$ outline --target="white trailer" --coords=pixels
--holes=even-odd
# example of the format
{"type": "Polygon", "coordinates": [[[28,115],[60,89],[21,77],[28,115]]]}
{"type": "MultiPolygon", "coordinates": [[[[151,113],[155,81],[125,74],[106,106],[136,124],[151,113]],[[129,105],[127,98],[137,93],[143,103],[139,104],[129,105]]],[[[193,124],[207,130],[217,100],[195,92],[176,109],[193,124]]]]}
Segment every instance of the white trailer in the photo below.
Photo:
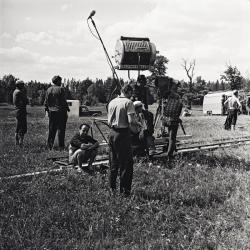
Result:
{"type": "Polygon", "coordinates": [[[225,109],[223,106],[224,101],[233,94],[233,91],[227,91],[223,92],[219,92],[209,93],[204,96],[203,105],[203,114],[206,115],[221,115],[225,114],[225,109]]]}

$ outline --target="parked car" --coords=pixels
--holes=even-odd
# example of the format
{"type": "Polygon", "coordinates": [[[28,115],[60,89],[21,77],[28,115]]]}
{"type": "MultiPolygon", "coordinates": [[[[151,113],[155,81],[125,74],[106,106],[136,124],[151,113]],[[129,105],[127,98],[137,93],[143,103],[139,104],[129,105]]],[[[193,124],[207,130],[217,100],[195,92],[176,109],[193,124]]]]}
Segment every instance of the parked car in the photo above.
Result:
{"type": "Polygon", "coordinates": [[[82,116],[101,116],[102,114],[102,112],[97,110],[89,110],[87,106],[83,105],[81,107],[80,105],[79,115],[82,116]]]}

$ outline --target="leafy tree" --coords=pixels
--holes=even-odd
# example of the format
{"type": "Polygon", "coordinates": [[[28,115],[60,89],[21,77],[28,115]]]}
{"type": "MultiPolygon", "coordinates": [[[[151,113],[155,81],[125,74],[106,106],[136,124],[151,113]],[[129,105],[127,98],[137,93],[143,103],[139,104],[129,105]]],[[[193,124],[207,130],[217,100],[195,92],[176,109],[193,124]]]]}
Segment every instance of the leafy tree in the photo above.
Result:
{"type": "Polygon", "coordinates": [[[220,84],[220,90],[225,90],[226,88],[224,81],[222,80],[220,84]]]}
{"type": "Polygon", "coordinates": [[[242,77],[240,72],[235,65],[234,67],[228,64],[227,68],[221,76],[221,80],[225,80],[226,82],[230,84],[230,86],[231,90],[236,89],[238,90],[239,89],[242,87],[243,77],[242,77]]]}
{"type": "Polygon", "coordinates": [[[3,85],[6,86],[6,90],[7,100],[8,103],[12,103],[13,101],[13,93],[15,89],[15,84],[18,79],[19,78],[14,77],[14,76],[10,74],[8,75],[4,75],[2,79],[3,85]]]}
{"type": "Polygon", "coordinates": [[[151,72],[152,76],[165,76],[166,74],[167,67],[166,65],[169,61],[170,60],[165,57],[166,56],[161,55],[157,55],[154,64],[149,71],[151,72]]]}

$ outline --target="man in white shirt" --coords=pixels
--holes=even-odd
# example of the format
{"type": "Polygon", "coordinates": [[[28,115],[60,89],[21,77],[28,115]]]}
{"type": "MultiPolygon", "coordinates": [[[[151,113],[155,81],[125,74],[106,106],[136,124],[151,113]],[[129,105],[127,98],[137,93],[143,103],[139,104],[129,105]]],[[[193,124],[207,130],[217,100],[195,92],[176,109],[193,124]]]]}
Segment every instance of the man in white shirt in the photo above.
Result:
{"type": "Polygon", "coordinates": [[[135,122],[135,109],[133,103],[130,99],[132,95],[133,91],[132,87],[129,85],[125,85],[127,86],[123,86],[121,95],[115,98],[109,103],[108,108],[108,123],[111,128],[110,133],[109,139],[110,153],[110,187],[114,193],[116,189],[116,181],[119,170],[120,172],[120,193],[126,195],[126,196],[130,195],[133,175],[133,161],[130,130],[132,130],[134,126],[135,122]]]}
{"type": "Polygon", "coordinates": [[[238,112],[241,108],[241,104],[238,98],[238,92],[239,91],[235,90],[233,91],[233,95],[227,99],[224,103],[227,107],[228,113],[227,118],[225,124],[225,129],[229,130],[231,129],[231,125],[233,125],[233,129],[235,130],[235,126],[236,124],[238,112]]]}

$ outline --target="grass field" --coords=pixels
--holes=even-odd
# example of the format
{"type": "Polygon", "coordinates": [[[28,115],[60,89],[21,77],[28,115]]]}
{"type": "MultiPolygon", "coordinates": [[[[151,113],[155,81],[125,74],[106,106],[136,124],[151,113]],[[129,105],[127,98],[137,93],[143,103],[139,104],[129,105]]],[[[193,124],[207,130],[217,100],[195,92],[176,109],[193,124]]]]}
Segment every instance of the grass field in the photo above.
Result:
{"type": "MultiPolygon", "coordinates": [[[[57,175],[47,175],[36,177],[28,181],[23,181],[19,179],[4,181],[0,181],[0,249],[250,249],[250,165],[249,146],[243,146],[238,148],[224,149],[179,155],[171,166],[163,159],[154,160],[152,166],[146,162],[136,161],[134,165],[133,194],[128,198],[110,196],[108,185],[108,173],[97,173],[93,176],[78,173],[73,170],[69,170],[57,175]]],[[[20,149],[14,145],[14,138],[15,120],[12,106],[0,105],[0,177],[49,169],[53,167],[52,162],[45,158],[68,154],[67,152],[49,151],[45,149],[48,126],[48,119],[44,117],[44,111],[42,107],[28,107],[28,133],[26,137],[24,147],[20,149]]],[[[239,116],[237,129],[233,132],[223,130],[224,117],[219,116],[203,117],[200,108],[195,108],[191,117],[182,118],[186,133],[192,135],[191,142],[204,143],[212,142],[213,139],[234,138],[250,135],[250,117],[243,115],[239,116]]],[[[68,142],[80,123],[92,119],[81,117],[80,119],[67,121],[66,142],[68,142]]],[[[94,134],[99,140],[103,140],[95,128],[94,134]]],[[[97,107],[103,110],[105,119],[105,108],[97,107]]],[[[101,127],[107,133],[107,128],[101,127]]]]}

